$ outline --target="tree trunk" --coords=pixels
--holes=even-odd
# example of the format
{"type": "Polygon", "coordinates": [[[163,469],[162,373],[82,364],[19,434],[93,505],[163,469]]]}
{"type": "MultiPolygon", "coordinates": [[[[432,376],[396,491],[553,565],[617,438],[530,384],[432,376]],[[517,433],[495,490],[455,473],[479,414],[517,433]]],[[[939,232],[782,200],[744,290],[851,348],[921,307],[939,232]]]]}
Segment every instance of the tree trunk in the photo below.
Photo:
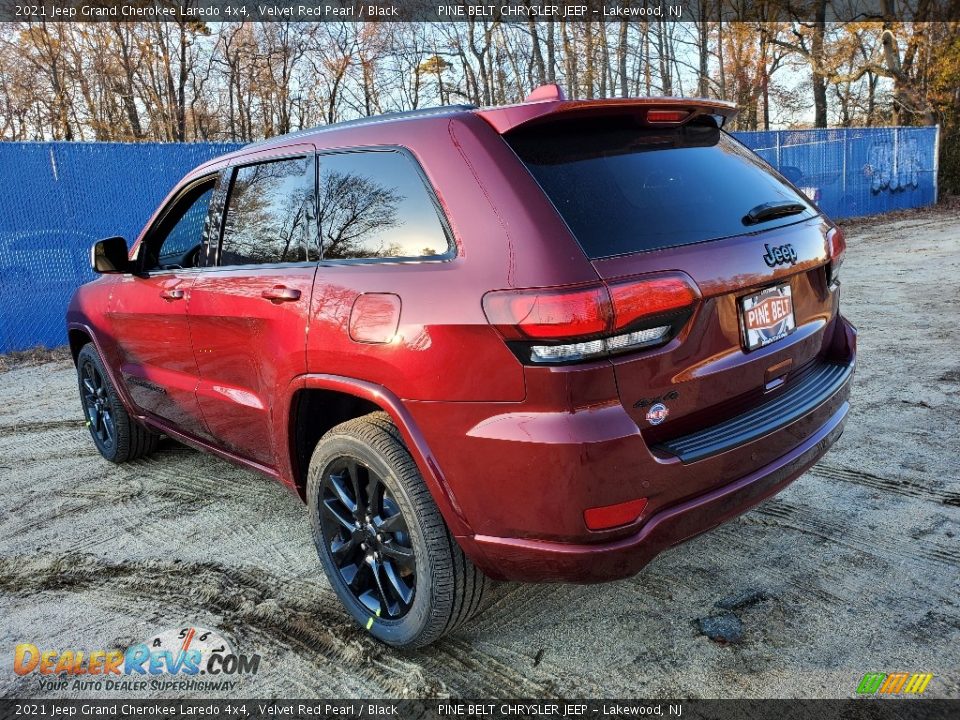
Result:
{"type": "Polygon", "coordinates": [[[628,24],[625,20],[620,22],[619,37],[617,52],[620,82],[620,95],[624,98],[628,97],[630,93],[629,86],[627,64],[628,40],[628,24]]]}
{"type": "Polygon", "coordinates": [[[709,91],[708,77],[709,61],[709,38],[708,5],[706,0],[702,0],[699,4],[698,41],[698,81],[697,92],[699,97],[707,98],[709,91]]]}
{"type": "Polygon", "coordinates": [[[827,96],[827,83],[824,71],[824,61],[825,57],[824,40],[826,21],[826,0],[818,0],[810,47],[815,117],[814,128],[826,128],[828,111],[827,96]]]}
{"type": "Polygon", "coordinates": [[[537,22],[531,18],[528,22],[528,27],[531,39],[532,62],[531,65],[533,80],[536,86],[543,85],[546,81],[546,73],[544,65],[544,61],[541,49],[541,43],[537,28],[537,22]]]}

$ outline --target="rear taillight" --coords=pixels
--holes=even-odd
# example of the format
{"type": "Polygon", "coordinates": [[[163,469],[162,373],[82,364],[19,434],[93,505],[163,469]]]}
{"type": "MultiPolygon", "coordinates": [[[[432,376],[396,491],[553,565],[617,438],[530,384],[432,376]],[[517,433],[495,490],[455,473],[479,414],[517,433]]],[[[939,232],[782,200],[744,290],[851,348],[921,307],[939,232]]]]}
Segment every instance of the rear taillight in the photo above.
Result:
{"type": "Polygon", "coordinates": [[[828,256],[830,261],[827,270],[828,278],[828,282],[831,286],[839,283],[839,274],[840,268],[844,260],[846,251],[846,243],[844,234],[840,228],[834,227],[827,233],[827,246],[828,256]]]}
{"type": "Polygon", "coordinates": [[[604,286],[592,286],[584,288],[566,290],[554,289],[541,289],[491,292],[484,296],[483,305],[488,321],[497,327],[506,339],[547,339],[566,338],[603,333],[609,329],[610,315],[609,296],[604,286]]]}
{"type": "Polygon", "coordinates": [[[576,362],[662,344],[672,337],[687,318],[699,295],[693,281],[683,273],[664,273],[610,283],[576,287],[496,291],[485,294],[482,306],[487,318],[526,362],[551,364],[576,362]]]}

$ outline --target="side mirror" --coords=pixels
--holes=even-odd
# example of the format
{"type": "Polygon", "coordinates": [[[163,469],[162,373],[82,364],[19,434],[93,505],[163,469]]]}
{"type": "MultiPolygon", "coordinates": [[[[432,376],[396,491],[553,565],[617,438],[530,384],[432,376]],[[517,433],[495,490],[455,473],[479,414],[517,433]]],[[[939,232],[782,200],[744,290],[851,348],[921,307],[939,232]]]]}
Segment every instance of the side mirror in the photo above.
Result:
{"type": "Polygon", "coordinates": [[[97,241],[91,248],[91,268],[98,273],[119,273],[130,272],[131,266],[128,255],[127,241],[122,237],[116,236],[97,241]]]}

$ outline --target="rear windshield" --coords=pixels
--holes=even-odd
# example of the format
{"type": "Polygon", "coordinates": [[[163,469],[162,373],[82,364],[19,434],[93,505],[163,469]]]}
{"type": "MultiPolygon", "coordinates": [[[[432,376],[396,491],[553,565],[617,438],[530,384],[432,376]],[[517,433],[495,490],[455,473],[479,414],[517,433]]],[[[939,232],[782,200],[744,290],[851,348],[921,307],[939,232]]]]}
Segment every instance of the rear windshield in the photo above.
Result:
{"type": "Polygon", "coordinates": [[[516,132],[505,137],[561,214],[587,255],[592,259],[689,244],[788,225],[815,216],[817,211],[799,194],[779,179],[759,157],[718,128],[713,118],[703,118],[681,128],[662,130],[639,126],[634,119],[622,117],[584,123],[565,123],[516,132]],[[744,221],[747,213],[767,203],[803,205],[790,214],[759,221],[744,221]]]}

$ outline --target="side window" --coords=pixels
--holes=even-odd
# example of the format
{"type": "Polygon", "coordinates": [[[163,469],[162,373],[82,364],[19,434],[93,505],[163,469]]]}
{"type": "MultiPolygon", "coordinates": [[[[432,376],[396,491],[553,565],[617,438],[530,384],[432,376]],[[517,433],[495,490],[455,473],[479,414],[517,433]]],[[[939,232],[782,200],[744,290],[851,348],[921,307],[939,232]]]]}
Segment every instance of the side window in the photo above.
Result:
{"type": "Polygon", "coordinates": [[[312,157],[302,157],[242,166],[235,169],[227,201],[219,264],[223,266],[314,261],[318,259],[313,236],[313,204],[315,183],[312,157]]]}
{"type": "Polygon", "coordinates": [[[200,248],[215,180],[211,178],[208,182],[204,182],[188,191],[186,195],[178,199],[152,236],[148,239],[145,270],[172,269],[195,267],[199,264],[200,248]]]}
{"type": "Polygon", "coordinates": [[[402,153],[394,151],[359,151],[319,155],[317,217],[321,239],[321,256],[326,260],[374,258],[421,258],[445,255],[450,250],[448,237],[440,218],[439,211],[416,165],[402,153]]]}

